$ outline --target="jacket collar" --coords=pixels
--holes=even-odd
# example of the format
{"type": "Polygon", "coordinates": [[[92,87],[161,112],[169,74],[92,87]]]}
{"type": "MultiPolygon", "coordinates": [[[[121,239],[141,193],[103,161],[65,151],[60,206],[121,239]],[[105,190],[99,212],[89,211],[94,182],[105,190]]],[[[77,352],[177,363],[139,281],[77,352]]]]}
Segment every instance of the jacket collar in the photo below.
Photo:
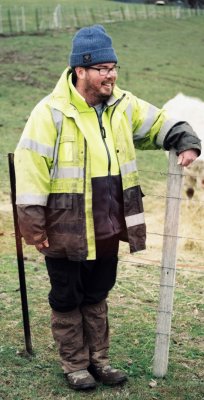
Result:
{"type": "MultiPolygon", "coordinates": [[[[69,68],[66,68],[62,74],[54,89],[49,98],[49,105],[54,108],[58,109],[68,117],[73,117],[76,112],[90,112],[94,109],[88,105],[83,97],[79,93],[74,86],[72,82],[71,75],[69,72],[69,68]]],[[[113,94],[107,102],[107,106],[113,106],[124,96],[124,92],[115,86],[113,94]]]]}

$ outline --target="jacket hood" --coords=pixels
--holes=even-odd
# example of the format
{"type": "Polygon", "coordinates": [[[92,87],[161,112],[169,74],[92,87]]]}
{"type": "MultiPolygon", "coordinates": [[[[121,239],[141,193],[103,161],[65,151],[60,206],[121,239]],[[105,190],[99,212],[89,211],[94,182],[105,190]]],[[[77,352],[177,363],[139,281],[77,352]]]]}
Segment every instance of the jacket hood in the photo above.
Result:
{"type": "MultiPolygon", "coordinates": [[[[77,103],[80,109],[90,109],[89,105],[86,103],[85,99],[81,96],[72,83],[71,75],[69,67],[65,69],[56,85],[50,96],[49,103],[51,107],[58,109],[68,116],[69,115],[70,107],[73,109],[72,99],[74,95],[74,103],[77,103]]],[[[123,97],[126,92],[121,90],[116,84],[113,91],[113,95],[110,98],[107,103],[108,106],[114,105],[117,101],[123,97]]]]}

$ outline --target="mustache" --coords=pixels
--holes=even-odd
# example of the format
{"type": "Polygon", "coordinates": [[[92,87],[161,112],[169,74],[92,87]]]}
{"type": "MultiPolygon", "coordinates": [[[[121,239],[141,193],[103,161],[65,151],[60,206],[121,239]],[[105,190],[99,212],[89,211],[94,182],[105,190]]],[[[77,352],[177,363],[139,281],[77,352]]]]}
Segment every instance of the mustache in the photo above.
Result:
{"type": "Polygon", "coordinates": [[[110,78],[111,79],[107,79],[101,82],[101,84],[114,84],[115,82],[115,80],[114,80],[110,78]]]}

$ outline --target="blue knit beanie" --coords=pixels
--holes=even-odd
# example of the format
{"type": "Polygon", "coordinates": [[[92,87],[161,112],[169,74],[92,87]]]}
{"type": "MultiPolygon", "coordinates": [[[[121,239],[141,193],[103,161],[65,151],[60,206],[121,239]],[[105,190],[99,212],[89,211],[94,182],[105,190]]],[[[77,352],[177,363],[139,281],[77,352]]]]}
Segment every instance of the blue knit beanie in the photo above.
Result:
{"type": "Polygon", "coordinates": [[[117,63],[118,59],[112,46],[112,40],[110,36],[106,32],[103,26],[99,25],[94,25],[89,27],[85,27],[79,30],[75,35],[73,39],[72,46],[72,51],[70,55],[69,64],[72,67],[81,66],[86,67],[101,63],[112,62],[117,63]]]}

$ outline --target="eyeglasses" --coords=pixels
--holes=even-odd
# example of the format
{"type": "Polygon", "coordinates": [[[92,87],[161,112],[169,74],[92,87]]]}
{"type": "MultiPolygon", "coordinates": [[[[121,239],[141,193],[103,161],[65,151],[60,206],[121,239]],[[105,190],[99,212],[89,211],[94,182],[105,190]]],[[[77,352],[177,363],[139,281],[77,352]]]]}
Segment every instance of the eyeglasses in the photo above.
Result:
{"type": "Polygon", "coordinates": [[[109,74],[112,75],[117,75],[120,69],[120,66],[117,65],[111,68],[95,67],[91,66],[86,68],[86,69],[90,69],[98,71],[100,76],[105,76],[109,74]]]}

